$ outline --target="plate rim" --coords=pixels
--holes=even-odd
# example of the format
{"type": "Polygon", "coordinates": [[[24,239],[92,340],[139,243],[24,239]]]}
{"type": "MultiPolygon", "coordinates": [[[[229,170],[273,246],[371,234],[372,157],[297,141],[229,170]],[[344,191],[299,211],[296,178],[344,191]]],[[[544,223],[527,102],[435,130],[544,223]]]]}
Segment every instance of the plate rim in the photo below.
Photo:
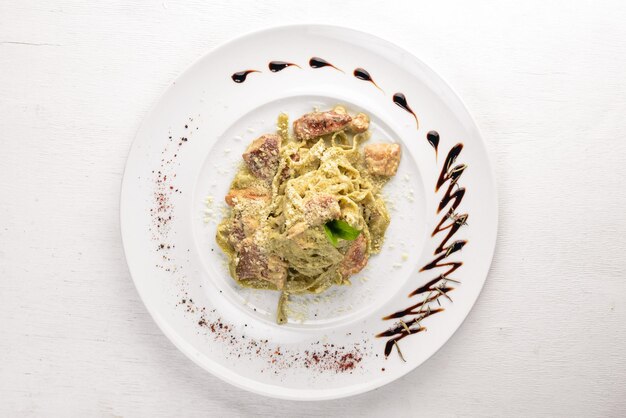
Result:
{"type": "Polygon", "coordinates": [[[410,51],[391,41],[365,31],[348,26],[311,23],[292,24],[268,26],[260,29],[248,31],[238,36],[229,39],[201,54],[182,70],[161,93],[145,114],[134,135],[126,157],[120,186],[119,209],[119,227],[126,264],[137,293],[144,306],[160,330],[175,347],[194,363],[214,376],[238,388],[257,394],[278,399],[302,401],[316,401],[338,399],[365,393],[384,386],[393,382],[413,371],[426,362],[446,344],[464,323],[480,297],[492,269],[499,229],[499,199],[492,154],[474,117],[460,95],[444,77],[410,51]],[[173,330],[147,302],[135,278],[138,273],[133,271],[128,258],[129,243],[124,239],[127,220],[123,210],[124,195],[131,182],[128,173],[128,164],[131,156],[138,146],[138,135],[145,129],[147,121],[165,97],[187,73],[197,66],[199,62],[217,52],[228,48],[232,45],[251,37],[283,30],[306,30],[311,28],[332,30],[336,33],[349,32],[384,43],[386,47],[402,54],[404,60],[409,68],[416,65],[438,78],[463,108],[479,138],[478,143],[482,146],[488,166],[489,178],[492,188],[495,217],[492,221],[494,225],[493,243],[489,249],[488,269],[476,297],[471,303],[462,320],[442,343],[426,356],[423,361],[407,367],[398,373],[388,378],[370,380],[366,383],[327,390],[308,391],[300,389],[288,389],[281,386],[265,383],[240,375],[208,358],[210,364],[201,362],[196,350],[187,346],[186,342],[173,330]]]}

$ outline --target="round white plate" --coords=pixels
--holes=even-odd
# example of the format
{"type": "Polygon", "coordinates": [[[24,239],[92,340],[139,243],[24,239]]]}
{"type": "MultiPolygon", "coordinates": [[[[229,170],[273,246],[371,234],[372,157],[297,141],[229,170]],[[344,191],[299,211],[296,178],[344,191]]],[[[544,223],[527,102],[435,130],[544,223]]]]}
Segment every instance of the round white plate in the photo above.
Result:
{"type": "Polygon", "coordinates": [[[368,34],[338,27],[308,25],[275,28],[238,38],[204,56],[174,82],[142,124],[129,155],[121,192],[121,228],[128,265],[140,295],[155,321],[176,346],[199,365],[228,382],[251,391],[279,398],[309,400],[339,398],[370,390],[393,381],[421,364],[448,340],[467,315],[484,284],[494,249],[498,217],[495,185],[485,146],[474,122],[452,89],[420,61],[392,44],[368,34]],[[213,237],[225,206],[223,199],[245,147],[260,134],[274,131],[276,117],[282,110],[294,119],[316,107],[324,110],[340,102],[351,111],[364,111],[372,117],[372,142],[398,142],[404,151],[398,173],[384,190],[392,218],[382,254],[372,257],[366,270],[352,278],[352,286],[337,287],[318,296],[292,297],[290,322],[279,327],[274,321],[278,293],[240,288],[228,275],[225,260],[213,237]],[[426,136],[431,130],[439,133],[437,152],[426,136]],[[355,69],[365,69],[376,84],[355,76],[355,69]],[[272,60],[296,64],[271,72],[272,60]],[[398,103],[401,93],[419,121],[398,103]],[[458,205],[454,217],[447,217],[451,205],[458,205]],[[443,219],[442,227],[455,226],[432,234],[443,219]],[[448,194],[451,202],[438,210],[448,194]],[[319,66],[320,58],[333,65],[319,66]],[[441,172],[443,184],[435,190],[441,172]],[[241,72],[253,70],[242,80],[241,72]]]}

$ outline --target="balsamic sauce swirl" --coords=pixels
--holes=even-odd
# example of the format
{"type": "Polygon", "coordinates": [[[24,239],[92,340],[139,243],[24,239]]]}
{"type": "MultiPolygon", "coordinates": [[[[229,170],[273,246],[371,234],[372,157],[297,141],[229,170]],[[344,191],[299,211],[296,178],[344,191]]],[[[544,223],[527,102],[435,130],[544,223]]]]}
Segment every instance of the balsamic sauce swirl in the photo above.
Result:
{"type": "Polygon", "coordinates": [[[372,78],[369,72],[368,71],[364,69],[359,67],[354,70],[353,74],[356,78],[361,80],[370,82],[371,83],[382,92],[383,91],[372,78]]]}
{"type": "Polygon", "coordinates": [[[445,310],[441,305],[439,300],[442,296],[452,301],[448,293],[456,289],[448,284],[449,282],[460,283],[448,277],[464,264],[460,261],[446,261],[448,257],[462,249],[469,242],[465,240],[456,240],[449,244],[448,243],[462,226],[467,224],[468,214],[455,214],[455,210],[460,204],[465,194],[465,189],[458,185],[458,181],[467,167],[466,163],[454,165],[463,148],[463,144],[457,143],[449,152],[445,160],[435,187],[436,193],[448,182],[448,187],[438,206],[437,215],[449,205],[449,210],[443,217],[432,233],[432,237],[444,231],[448,231],[434,252],[435,258],[420,269],[420,272],[435,269],[445,268],[445,271],[412,292],[407,296],[412,297],[423,294],[426,296],[422,300],[402,310],[383,317],[383,320],[398,319],[408,317],[407,321],[400,321],[391,328],[375,336],[379,338],[388,337],[384,350],[385,358],[389,355],[400,340],[406,337],[427,330],[421,324],[422,320],[430,316],[445,310]],[[436,308],[431,308],[430,304],[435,301],[440,305],[436,308]]]}
{"type": "Polygon", "coordinates": [[[236,83],[242,83],[246,80],[247,76],[251,73],[258,72],[261,72],[257,70],[243,70],[245,71],[236,72],[231,76],[232,80],[236,83]]]}
{"type": "Polygon", "coordinates": [[[316,69],[326,67],[331,67],[339,71],[344,72],[326,60],[319,57],[312,57],[309,61],[309,63],[310,67],[316,69]]]}
{"type": "Polygon", "coordinates": [[[434,149],[437,156],[438,150],[439,139],[439,134],[438,132],[433,130],[434,131],[429,131],[427,134],[427,140],[434,149]]]}
{"type": "Polygon", "coordinates": [[[286,68],[292,66],[296,66],[294,67],[301,68],[296,64],[292,63],[283,61],[271,61],[268,65],[269,68],[271,72],[277,72],[281,71],[286,68]]]}
{"type": "Polygon", "coordinates": [[[402,93],[399,92],[394,94],[392,99],[394,103],[409,113],[412,114],[415,119],[416,123],[417,129],[419,129],[419,123],[418,119],[416,115],[409,105],[407,101],[406,96],[402,93]]]}

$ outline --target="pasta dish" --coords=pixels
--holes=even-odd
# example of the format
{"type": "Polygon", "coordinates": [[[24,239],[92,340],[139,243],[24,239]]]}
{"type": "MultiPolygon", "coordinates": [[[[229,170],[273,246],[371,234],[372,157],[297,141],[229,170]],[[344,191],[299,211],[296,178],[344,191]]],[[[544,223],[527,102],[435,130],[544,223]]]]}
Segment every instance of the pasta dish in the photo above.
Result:
{"type": "Polygon", "coordinates": [[[230,276],[242,286],[282,292],[278,304],[277,323],[287,322],[285,304],[289,295],[322,292],[332,286],[350,284],[350,277],[363,269],[367,265],[370,255],[380,252],[390,217],[380,192],[385,183],[396,173],[400,160],[400,145],[388,143],[365,144],[369,138],[369,117],[362,113],[352,116],[340,105],[329,111],[309,113],[294,121],[290,131],[288,115],[278,115],[277,132],[263,135],[252,142],[243,155],[243,163],[235,176],[225,200],[230,208],[228,214],[218,226],[216,241],[228,257],[230,276]]]}

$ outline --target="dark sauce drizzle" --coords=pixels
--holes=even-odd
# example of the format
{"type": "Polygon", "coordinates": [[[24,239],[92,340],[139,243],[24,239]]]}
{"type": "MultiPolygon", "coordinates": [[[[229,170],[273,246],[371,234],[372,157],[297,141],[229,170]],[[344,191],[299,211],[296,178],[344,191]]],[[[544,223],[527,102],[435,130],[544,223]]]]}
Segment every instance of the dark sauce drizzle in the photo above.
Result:
{"type": "Polygon", "coordinates": [[[323,59],[318,57],[312,57],[309,61],[309,63],[310,67],[316,69],[326,67],[331,67],[339,71],[343,72],[344,71],[340,69],[334,66],[334,65],[323,59]]]}
{"type": "Polygon", "coordinates": [[[409,105],[404,94],[398,92],[393,95],[393,102],[400,107],[409,113],[412,114],[415,119],[416,123],[417,129],[419,129],[419,123],[418,119],[416,115],[409,105]]]}
{"type": "Polygon", "coordinates": [[[436,155],[437,156],[440,137],[438,132],[433,130],[434,131],[429,131],[427,134],[427,140],[432,147],[434,148],[436,155]]]}
{"type": "Polygon", "coordinates": [[[271,72],[277,72],[281,71],[286,68],[292,66],[296,66],[294,67],[300,68],[301,67],[296,64],[292,63],[283,61],[271,61],[268,66],[271,72]]]}
{"type": "Polygon", "coordinates": [[[246,71],[235,72],[231,77],[234,82],[239,83],[243,83],[246,79],[248,75],[248,74],[256,72],[261,72],[257,70],[244,70],[246,71]]]}
{"type": "Polygon", "coordinates": [[[370,74],[367,70],[364,69],[359,67],[354,70],[353,75],[357,78],[361,80],[370,82],[371,83],[382,92],[383,91],[372,78],[370,74]]]}
{"type": "Polygon", "coordinates": [[[467,244],[467,240],[456,240],[449,244],[448,243],[460,228],[462,226],[467,224],[468,214],[454,214],[456,209],[460,204],[465,194],[465,190],[457,182],[467,167],[466,163],[454,165],[463,148],[463,144],[458,143],[449,151],[436,184],[435,192],[439,191],[441,187],[448,183],[447,189],[437,209],[437,215],[450,204],[449,210],[442,218],[432,233],[433,237],[443,231],[448,231],[438,247],[434,251],[435,258],[419,270],[421,272],[437,268],[445,268],[446,270],[409,294],[409,297],[425,294],[425,296],[421,301],[402,310],[383,317],[383,320],[399,319],[410,316],[407,321],[401,321],[388,330],[376,335],[377,338],[388,337],[384,350],[385,358],[389,355],[400,340],[410,335],[425,331],[427,329],[420,324],[422,320],[444,310],[439,299],[443,297],[453,302],[448,293],[456,289],[448,285],[449,282],[460,283],[459,281],[447,277],[464,264],[459,261],[445,261],[449,256],[459,251],[467,244]],[[435,301],[439,306],[433,309],[429,306],[435,301]]]}

